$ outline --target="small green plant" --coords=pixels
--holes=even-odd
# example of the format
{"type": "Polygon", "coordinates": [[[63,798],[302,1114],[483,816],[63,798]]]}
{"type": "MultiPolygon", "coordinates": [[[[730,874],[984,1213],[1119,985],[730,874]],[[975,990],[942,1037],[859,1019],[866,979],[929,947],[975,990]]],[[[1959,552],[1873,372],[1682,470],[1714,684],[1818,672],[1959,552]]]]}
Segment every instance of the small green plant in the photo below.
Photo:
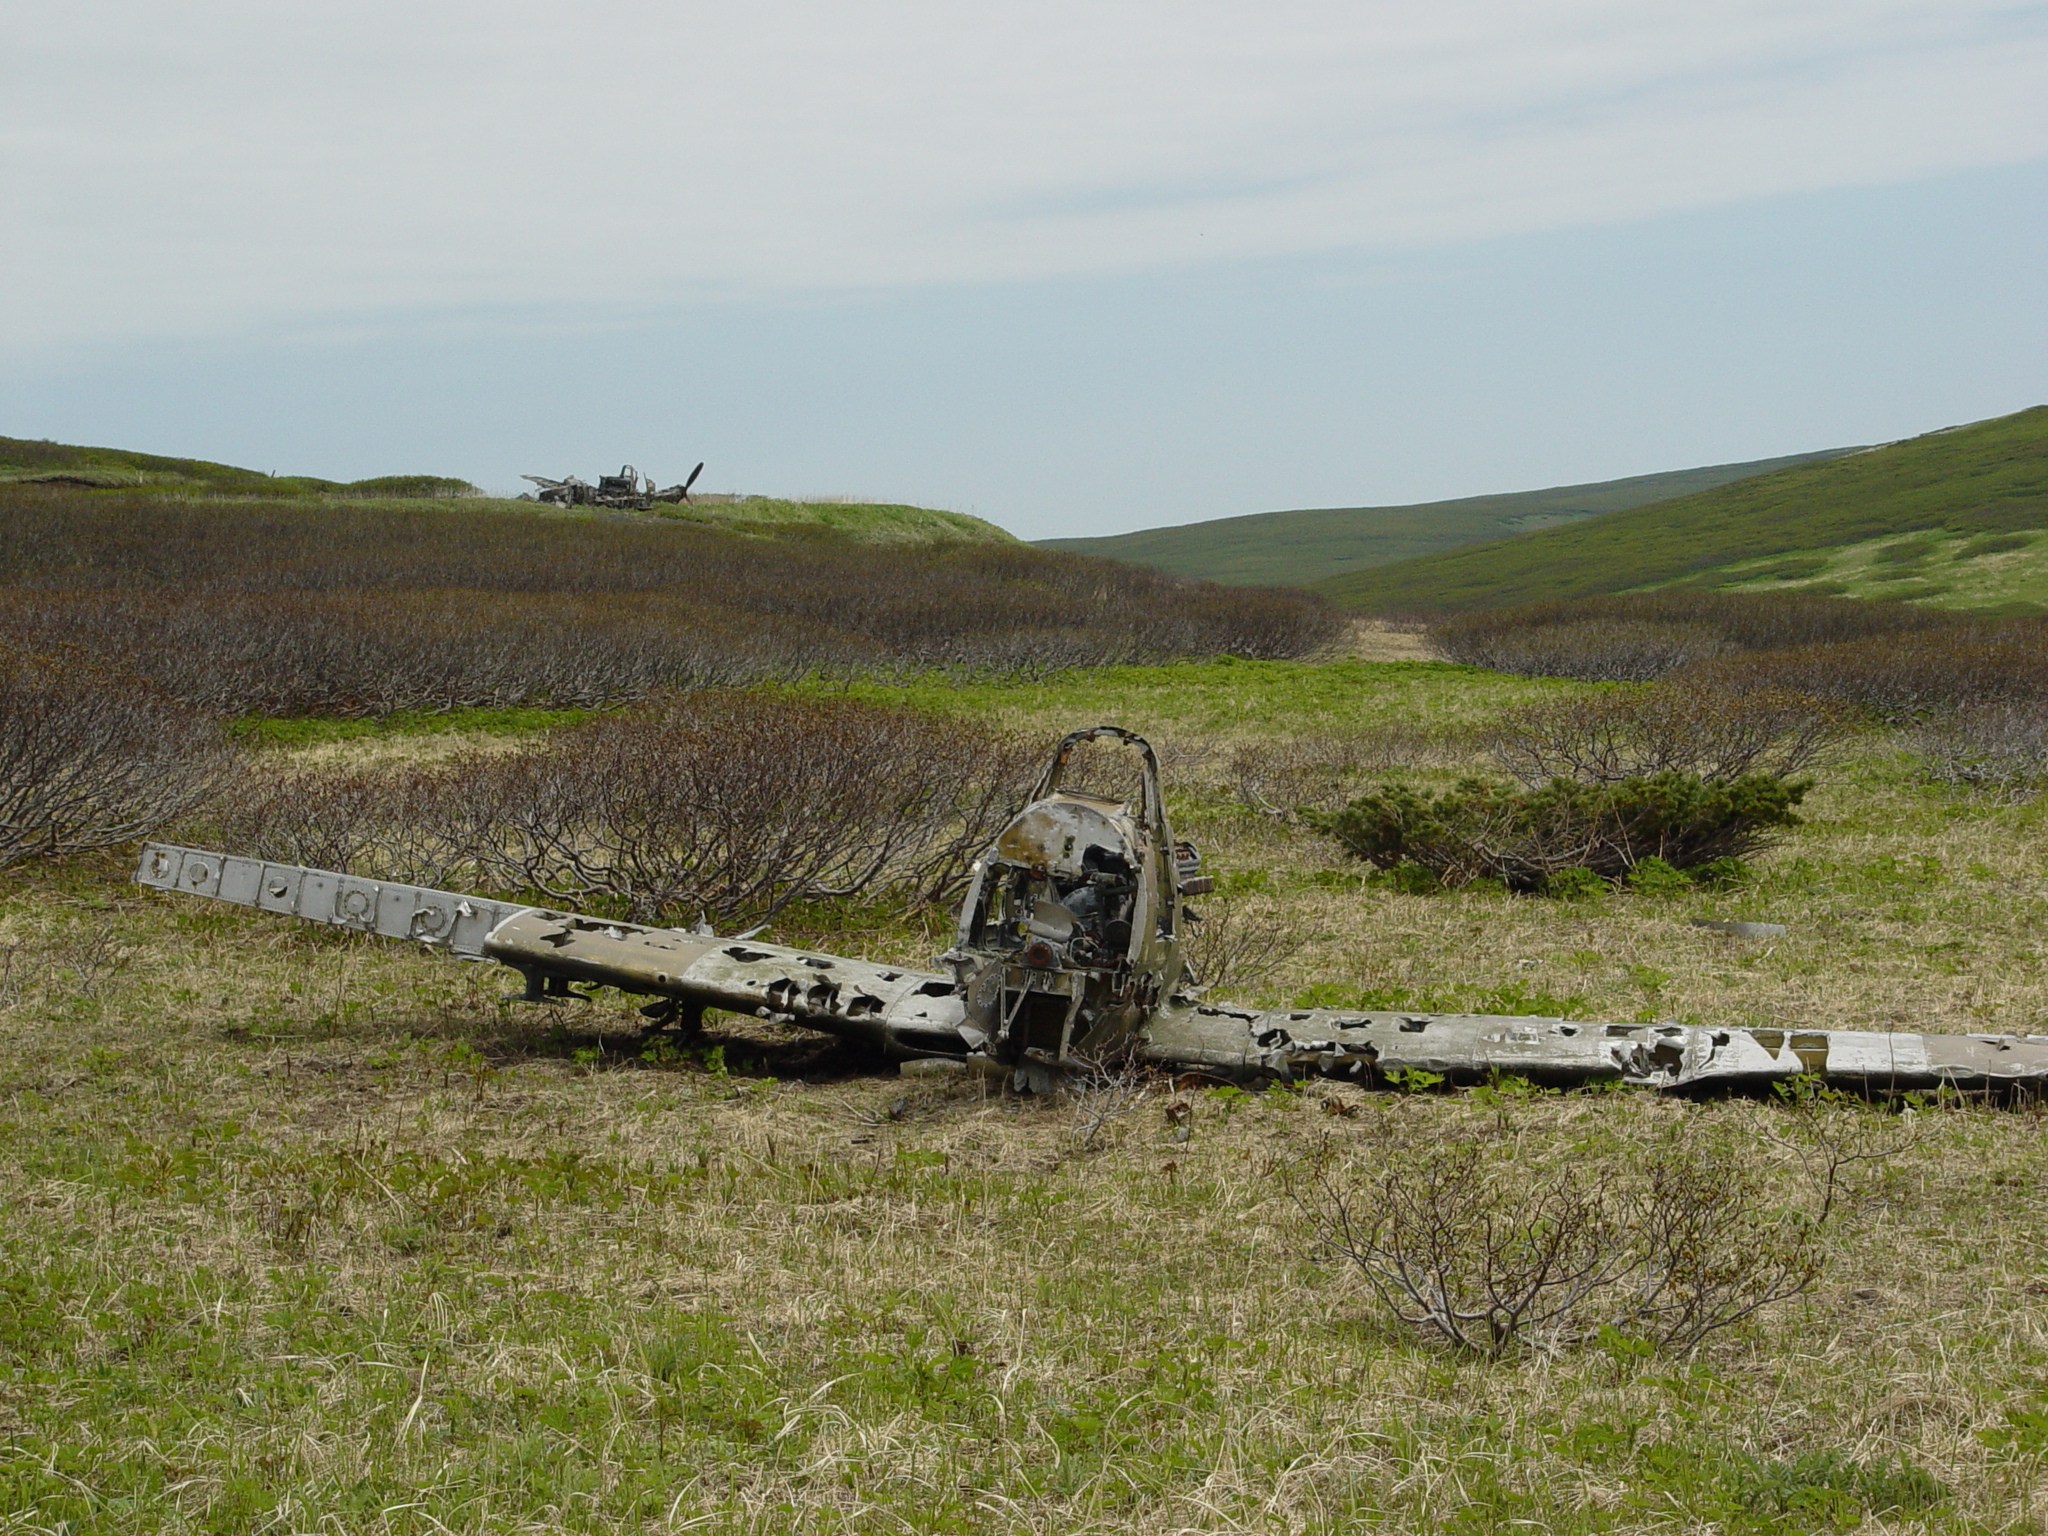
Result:
{"type": "Polygon", "coordinates": [[[1627,874],[1626,883],[1630,891],[1649,896],[1666,896],[1680,894],[1690,890],[1696,885],[1691,875],[1674,867],[1662,858],[1652,856],[1638,862],[1627,874]]]}
{"type": "Polygon", "coordinates": [[[1390,1069],[1385,1074],[1386,1081],[1404,1093],[1418,1093],[1427,1092],[1442,1086],[1446,1080],[1445,1075],[1418,1068],[1390,1069]]]}
{"type": "Polygon", "coordinates": [[[1855,1528],[1867,1515],[1922,1514],[1950,1497],[1950,1489],[1902,1454],[1895,1460],[1858,1461],[1833,1450],[1822,1450],[1779,1462],[1748,1461],[1729,1477],[1729,1491],[1744,1514],[1769,1518],[1773,1526],[1804,1531],[1840,1531],[1855,1528]]]}
{"type": "Polygon", "coordinates": [[[1560,900],[1571,901],[1587,900],[1607,894],[1610,885],[1595,870],[1584,866],[1574,866],[1559,870],[1547,876],[1542,883],[1541,889],[1543,894],[1560,900]]]}

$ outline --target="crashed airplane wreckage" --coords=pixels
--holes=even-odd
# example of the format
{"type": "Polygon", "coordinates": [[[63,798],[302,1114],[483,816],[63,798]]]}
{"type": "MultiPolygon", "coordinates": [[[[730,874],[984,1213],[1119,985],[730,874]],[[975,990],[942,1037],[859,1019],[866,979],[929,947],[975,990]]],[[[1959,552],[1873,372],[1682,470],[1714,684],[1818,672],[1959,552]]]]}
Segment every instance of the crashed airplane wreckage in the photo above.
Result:
{"type": "Polygon", "coordinates": [[[573,474],[559,481],[530,474],[522,476],[540,489],[524,494],[518,499],[565,507],[594,506],[619,510],[647,511],[659,503],[678,504],[690,501],[690,490],[706,466],[700,461],[684,482],[660,490],[652,477],[642,477],[632,464],[622,466],[617,475],[602,476],[594,486],[573,474]]]}
{"type": "Polygon", "coordinates": [[[497,961],[525,977],[524,1001],[544,1003],[580,996],[579,984],[648,997],[648,1032],[692,1037],[710,1008],[784,1022],[862,1042],[900,1061],[952,1061],[1042,1092],[1064,1072],[1118,1056],[1245,1083],[1327,1076],[1378,1086],[1415,1071],[1463,1082],[1510,1074],[1553,1087],[1610,1083],[1659,1089],[1755,1088],[1805,1075],[1866,1094],[1945,1087],[1981,1090],[2048,1084],[2048,1038],[1719,1027],[1500,1016],[1332,1010],[1260,1011],[1209,1001],[1180,953],[1183,928],[1197,919],[1184,900],[1212,889],[1192,845],[1174,840],[1164,811],[1157,758],[1142,737],[1108,725],[1065,737],[1026,806],[973,866],[954,942],[929,973],[758,942],[641,925],[167,845],[146,845],[136,878],[144,885],[426,945],[465,959],[497,961]],[[1137,807],[1062,788],[1075,749],[1090,741],[1120,742],[1139,755],[1142,787],[1137,807]]]}

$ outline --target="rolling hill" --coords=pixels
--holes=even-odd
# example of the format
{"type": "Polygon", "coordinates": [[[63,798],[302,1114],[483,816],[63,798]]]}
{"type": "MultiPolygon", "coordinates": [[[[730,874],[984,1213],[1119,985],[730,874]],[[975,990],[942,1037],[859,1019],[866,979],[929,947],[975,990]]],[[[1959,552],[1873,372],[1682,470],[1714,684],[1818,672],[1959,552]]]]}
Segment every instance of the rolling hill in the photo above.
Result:
{"type": "Polygon", "coordinates": [[[483,496],[483,491],[458,478],[424,475],[398,475],[345,483],[304,476],[279,476],[209,461],[147,454],[126,450],[0,437],[0,484],[51,484],[105,490],[155,489],[167,494],[255,496],[269,498],[334,495],[403,499],[483,496]]]}
{"type": "MultiPolygon", "coordinates": [[[[1994,607],[2022,594],[1985,591],[1982,603],[1961,587],[1946,587],[1926,575],[1973,541],[2048,529],[2048,405],[2006,416],[1780,469],[1678,498],[1601,514],[1564,525],[1338,575],[1310,584],[1349,610],[1372,613],[1455,610],[1674,585],[1851,591],[1870,591],[1898,581],[1885,595],[1994,607]],[[1878,558],[1878,546],[1910,534],[1927,535],[1894,558],[1878,558]]],[[[1965,560],[2020,553],[2020,548],[1990,549],[1979,541],[1965,560]]]]}
{"type": "Polygon", "coordinates": [[[1006,530],[969,514],[905,505],[839,501],[811,502],[706,493],[687,504],[658,507],[646,513],[552,509],[513,499],[492,498],[465,480],[431,475],[385,476],[345,483],[306,476],[277,476],[215,462],[0,436],[0,494],[12,487],[42,487],[187,498],[225,497],[264,500],[345,499],[354,503],[459,499],[466,508],[515,510],[537,515],[681,522],[770,537],[832,534],[864,543],[1017,542],[1006,530]]]}
{"type": "Polygon", "coordinates": [[[1657,473],[1610,481],[1401,506],[1310,509],[1267,512],[1108,536],[1039,541],[1043,547],[1149,565],[1182,576],[1242,585],[1305,584],[1347,572],[1687,495],[1782,468],[1853,451],[1838,449],[1773,459],[1657,473]]]}

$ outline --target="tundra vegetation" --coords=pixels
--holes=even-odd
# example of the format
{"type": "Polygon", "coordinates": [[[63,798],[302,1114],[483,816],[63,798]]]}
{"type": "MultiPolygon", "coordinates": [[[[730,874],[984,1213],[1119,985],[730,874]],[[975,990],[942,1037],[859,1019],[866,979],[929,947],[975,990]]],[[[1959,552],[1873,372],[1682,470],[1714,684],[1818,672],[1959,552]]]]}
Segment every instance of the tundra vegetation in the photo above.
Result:
{"type": "Polygon", "coordinates": [[[1959,608],[2014,607],[2040,613],[2048,596],[2041,535],[2048,522],[2048,405],[1748,477],[1703,490],[1454,549],[1332,575],[1313,584],[1343,607],[1378,614],[1482,609],[1535,600],[1679,587],[1768,591],[1777,588],[1913,600],[1959,608]]]}
{"type": "Polygon", "coordinates": [[[2043,1027],[2040,764],[1973,778],[1928,744],[2032,693],[1931,689],[1911,658],[1922,634],[2040,670],[2028,629],[1877,630],[1905,683],[1828,621],[1776,646],[1730,642],[1649,682],[1330,656],[1324,610],[1289,596],[1230,594],[1033,552],[933,550],[906,565],[803,539],[736,554],[699,529],[466,523],[467,511],[223,510],[225,544],[156,504],[44,490],[8,536],[6,771],[54,783],[0,890],[0,1513],[24,1532],[408,1532],[1976,1531],[2036,1529],[2048,1461],[2044,1147],[2037,1108],[1938,1097],[1871,1106],[1794,1085],[1773,1102],[1545,1092],[1511,1079],[1455,1093],[1414,1073],[1394,1093],[1156,1081],[1104,1067],[1065,1097],[1011,1099],[968,1080],[891,1077],[828,1041],[723,1017],[693,1046],[636,1045],[631,998],[511,1004],[505,976],[351,935],[143,893],[125,879],[142,830],[666,918],[770,921],[777,940],[911,962],[943,946],[958,867],[1060,731],[1109,719],[1161,745],[1177,820],[1220,877],[1196,944],[1232,992],[1262,1002],[1960,1032],[2043,1027]],[[1740,859],[1634,858],[1526,893],[1375,868],[1321,828],[1373,796],[1592,792],[1656,780],[1698,787],[1811,783],[1740,859]],[[1780,920],[1785,936],[1754,942],[1692,926],[1692,917],[1780,920]],[[651,654],[630,685],[575,677],[651,654]],[[412,668],[403,690],[365,684],[391,655],[412,668]],[[522,646],[547,687],[513,687],[522,646]],[[59,789],[105,785],[83,817],[59,789]]]}

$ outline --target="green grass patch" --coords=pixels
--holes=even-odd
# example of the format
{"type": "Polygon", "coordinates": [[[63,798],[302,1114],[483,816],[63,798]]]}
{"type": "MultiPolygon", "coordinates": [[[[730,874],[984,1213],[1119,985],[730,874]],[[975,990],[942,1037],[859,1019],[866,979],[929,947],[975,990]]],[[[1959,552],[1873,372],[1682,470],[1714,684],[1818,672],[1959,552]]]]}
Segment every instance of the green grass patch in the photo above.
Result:
{"type": "Polygon", "coordinates": [[[856,683],[846,690],[856,697],[943,712],[1058,725],[1064,730],[1109,722],[1189,739],[1233,739],[1264,731],[1324,731],[1429,719],[1443,724],[1477,720],[1504,708],[1586,686],[1562,680],[1515,677],[1451,663],[1406,661],[1326,663],[1240,660],[1228,657],[1163,665],[1077,669],[1034,681],[960,681],[937,676],[904,683],[856,683]]]}
{"type": "Polygon", "coordinates": [[[1015,543],[1014,535],[987,521],[968,514],[909,505],[850,501],[806,502],[755,496],[732,498],[708,496],[686,504],[656,507],[651,514],[670,520],[716,527],[730,531],[784,537],[809,531],[845,537],[863,543],[991,542],[1015,543]]]}

